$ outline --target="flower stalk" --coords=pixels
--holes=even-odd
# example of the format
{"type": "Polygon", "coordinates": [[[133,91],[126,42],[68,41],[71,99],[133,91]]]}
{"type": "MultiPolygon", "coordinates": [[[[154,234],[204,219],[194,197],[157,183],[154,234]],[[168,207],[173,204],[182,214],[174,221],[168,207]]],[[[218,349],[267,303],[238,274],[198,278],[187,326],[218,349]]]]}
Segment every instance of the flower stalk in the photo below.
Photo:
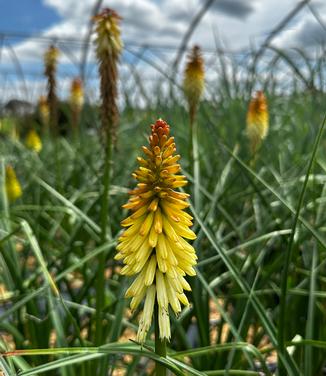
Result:
{"type": "MultiPolygon", "coordinates": [[[[109,192],[111,171],[113,142],[116,140],[116,133],[119,117],[117,102],[118,92],[118,64],[123,46],[121,39],[119,22],[120,24],[121,17],[113,10],[106,8],[94,18],[96,25],[96,53],[99,64],[101,107],[101,135],[104,142],[105,154],[103,180],[103,186],[101,212],[101,242],[104,243],[107,239],[109,198],[108,199],[109,192]]],[[[96,302],[96,321],[95,344],[99,345],[103,342],[102,312],[104,307],[105,285],[105,255],[103,252],[98,259],[97,287],[96,302]]]]}
{"type": "MultiPolygon", "coordinates": [[[[155,307],[155,353],[160,356],[162,357],[166,357],[167,353],[166,339],[161,339],[159,335],[159,318],[158,305],[156,302],[155,307]]],[[[166,370],[165,366],[157,362],[155,367],[156,371],[156,376],[165,376],[166,374],[166,370]]]]}
{"type": "Polygon", "coordinates": [[[58,134],[58,101],[56,93],[56,78],[57,62],[59,54],[58,50],[55,46],[51,45],[45,53],[44,58],[45,71],[45,75],[47,78],[47,91],[48,89],[47,98],[47,103],[49,107],[49,122],[51,130],[54,134],[58,134]]]}
{"type": "Polygon", "coordinates": [[[199,45],[194,47],[189,55],[184,74],[184,79],[183,83],[184,93],[187,101],[189,114],[189,149],[190,153],[189,157],[190,169],[192,170],[194,179],[194,201],[196,210],[199,211],[200,207],[200,193],[199,189],[200,185],[200,170],[199,161],[198,138],[198,128],[196,118],[201,97],[203,93],[204,89],[205,72],[203,59],[199,45]]]}

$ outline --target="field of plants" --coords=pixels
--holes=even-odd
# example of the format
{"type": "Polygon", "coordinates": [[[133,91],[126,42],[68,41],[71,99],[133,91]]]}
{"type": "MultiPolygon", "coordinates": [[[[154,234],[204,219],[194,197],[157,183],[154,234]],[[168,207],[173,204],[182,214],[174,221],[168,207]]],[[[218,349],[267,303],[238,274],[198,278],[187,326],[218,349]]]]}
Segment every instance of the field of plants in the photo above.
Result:
{"type": "Polygon", "coordinates": [[[320,51],[313,58],[305,51],[282,51],[263,46],[267,50],[251,51],[242,61],[217,50],[213,64],[216,80],[205,81],[206,62],[199,46],[187,48],[181,76],[168,70],[152,89],[134,73],[134,86],[127,89],[119,79],[119,60],[124,47],[120,37],[120,19],[113,10],[103,10],[95,19],[95,44],[100,82],[100,102],[84,101],[83,80],[74,79],[68,100],[58,100],[56,76],[59,49],[50,45],[44,58],[47,92],[31,115],[2,115],[0,122],[0,375],[124,376],[141,375],[256,375],[323,376],[326,366],[326,215],[326,140],[323,131],[325,120],[325,53],[320,51]],[[142,98],[142,106],[134,105],[131,99],[135,94],[142,98]]]}

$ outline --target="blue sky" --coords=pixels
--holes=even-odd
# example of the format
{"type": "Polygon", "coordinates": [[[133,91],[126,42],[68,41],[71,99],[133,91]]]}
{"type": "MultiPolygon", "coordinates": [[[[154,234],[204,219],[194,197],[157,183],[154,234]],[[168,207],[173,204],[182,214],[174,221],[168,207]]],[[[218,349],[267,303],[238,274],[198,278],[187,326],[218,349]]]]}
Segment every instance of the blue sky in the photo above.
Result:
{"type": "Polygon", "coordinates": [[[59,22],[61,18],[55,9],[45,5],[42,0],[0,0],[1,7],[0,27],[0,31],[11,32],[38,32],[59,22]]]}

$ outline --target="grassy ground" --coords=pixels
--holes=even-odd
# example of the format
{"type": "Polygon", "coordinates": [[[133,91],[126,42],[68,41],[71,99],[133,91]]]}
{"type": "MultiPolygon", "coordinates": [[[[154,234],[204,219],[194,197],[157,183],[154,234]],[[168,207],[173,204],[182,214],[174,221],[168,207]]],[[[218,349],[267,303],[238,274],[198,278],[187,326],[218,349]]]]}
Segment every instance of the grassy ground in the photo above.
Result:
{"type": "Polygon", "coordinates": [[[198,238],[194,243],[199,259],[196,277],[190,280],[193,290],[189,297],[192,304],[176,319],[172,317],[172,339],[169,345],[169,358],[163,363],[177,375],[258,375],[260,370],[271,376],[278,355],[288,375],[321,376],[325,360],[326,339],[325,272],[325,202],[326,182],[325,137],[320,134],[325,108],[325,94],[311,89],[295,90],[295,85],[281,94],[270,80],[266,88],[270,114],[270,130],[255,162],[251,163],[245,131],[248,91],[222,79],[220,84],[208,89],[217,94],[202,102],[198,116],[198,134],[200,179],[193,179],[189,166],[189,134],[187,113],[179,99],[161,100],[158,93],[144,111],[127,106],[121,116],[117,145],[114,151],[112,184],[109,197],[109,236],[106,242],[100,242],[100,222],[103,150],[95,129],[98,125],[98,114],[91,107],[84,113],[79,140],[69,136],[54,139],[43,137],[43,149],[38,156],[19,142],[6,137],[0,141],[2,176],[5,164],[12,163],[23,188],[23,196],[13,204],[8,204],[3,190],[1,197],[0,244],[0,281],[2,293],[0,297],[0,347],[2,351],[37,349],[28,356],[0,357],[0,367],[3,375],[19,375],[49,374],[66,376],[100,374],[97,357],[106,357],[110,375],[139,375],[152,374],[154,356],[151,340],[145,348],[127,340],[135,338],[138,311],[131,313],[123,296],[129,280],[119,275],[119,263],[113,260],[120,222],[127,214],[120,206],[127,200],[127,192],[135,183],[131,177],[141,145],[146,144],[150,124],[160,116],[171,125],[171,132],[175,136],[182,167],[190,182],[186,190],[191,193],[195,190],[200,192],[200,206],[191,209],[195,218],[194,230],[198,238]],[[102,314],[104,346],[94,347],[96,257],[103,252],[106,258],[105,308],[102,314]],[[283,338],[289,347],[287,353],[282,346],[283,338]],[[313,148],[320,135],[319,149],[313,148]],[[64,348],[60,352],[52,347],[64,348]]]}

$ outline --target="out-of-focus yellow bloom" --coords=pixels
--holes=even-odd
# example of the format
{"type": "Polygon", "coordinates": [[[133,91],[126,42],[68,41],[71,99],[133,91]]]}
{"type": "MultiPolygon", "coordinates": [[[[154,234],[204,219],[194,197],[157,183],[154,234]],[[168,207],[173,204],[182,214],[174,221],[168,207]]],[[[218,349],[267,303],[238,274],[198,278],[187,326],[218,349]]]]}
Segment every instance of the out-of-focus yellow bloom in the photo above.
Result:
{"type": "Polygon", "coordinates": [[[40,96],[38,104],[38,108],[39,112],[43,125],[47,126],[49,123],[49,113],[50,115],[49,106],[47,100],[45,96],[40,96]]]}
{"type": "Polygon", "coordinates": [[[122,52],[123,44],[121,39],[121,35],[119,23],[121,18],[116,11],[106,8],[93,18],[96,23],[96,32],[97,36],[96,41],[96,50],[98,58],[101,54],[105,54],[109,53],[113,57],[118,58],[121,52],[122,52]]]}
{"type": "Polygon", "coordinates": [[[70,94],[70,101],[71,107],[75,110],[79,112],[81,109],[84,103],[84,95],[83,84],[80,78],[74,78],[72,81],[71,85],[70,94]]]}
{"type": "Polygon", "coordinates": [[[150,148],[143,147],[145,158],[137,158],[140,167],[131,175],[139,182],[136,188],[130,192],[131,198],[123,207],[134,212],[120,224],[125,227],[129,227],[120,236],[115,259],[123,261],[125,265],[120,272],[128,276],[137,275],[134,281],[126,292],[126,297],[133,297],[130,306],[134,311],[145,297],[145,302],[137,336],[137,341],[144,342],[152,321],[154,303],[158,302],[159,330],[161,339],[170,339],[169,305],[177,315],[181,310],[181,304],[188,305],[188,300],[183,290],[192,290],[184,277],[187,275],[194,276],[196,273],[193,267],[196,263],[197,256],[194,249],[185,239],[195,240],[196,235],[190,228],[193,219],[184,209],[190,206],[187,202],[188,194],[178,192],[174,189],[187,185],[186,177],[180,174],[179,155],[175,155],[175,147],[174,138],[169,136],[171,127],[164,121],[160,119],[151,127],[152,132],[149,138],[150,148]]]}
{"type": "Polygon", "coordinates": [[[252,99],[251,99],[247,115],[247,125],[246,129],[247,135],[249,139],[252,154],[255,154],[265,137],[267,136],[269,124],[269,116],[267,102],[265,95],[262,91],[257,91],[252,99]]]}
{"type": "Polygon", "coordinates": [[[5,187],[7,196],[9,201],[13,202],[17,199],[22,196],[22,189],[20,184],[16,176],[16,174],[12,166],[8,165],[6,168],[5,173],[6,171],[5,178],[5,187]]]}
{"type": "Polygon", "coordinates": [[[26,142],[26,146],[30,149],[38,153],[41,151],[42,147],[42,142],[39,136],[35,130],[33,129],[31,129],[27,134],[25,142],[26,142]]]}
{"type": "Polygon", "coordinates": [[[57,64],[57,60],[59,56],[59,51],[55,46],[51,45],[46,51],[44,55],[44,61],[45,67],[52,67],[56,65],[57,64]]]}
{"type": "Polygon", "coordinates": [[[188,104],[191,121],[193,122],[197,109],[199,102],[204,90],[205,81],[205,74],[204,63],[199,46],[194,46],[191,52],[188,57],[188,61],[185,68],[183,86],[184,91],[188,104]]]}

